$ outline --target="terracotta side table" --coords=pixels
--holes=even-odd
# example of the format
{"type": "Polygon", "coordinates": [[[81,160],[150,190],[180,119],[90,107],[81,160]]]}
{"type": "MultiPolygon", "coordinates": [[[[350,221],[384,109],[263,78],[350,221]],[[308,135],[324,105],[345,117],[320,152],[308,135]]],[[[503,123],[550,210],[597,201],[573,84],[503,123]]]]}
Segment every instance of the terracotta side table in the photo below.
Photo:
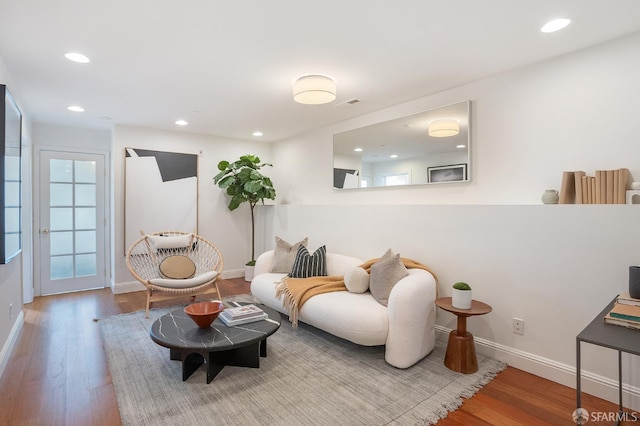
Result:
{"type": "Polygon", "coordinates": [[[473,300],[470,309],[460,309],[453,307],[451,297],[436,298],[435,304],[442,309],[457,315],[457,329],[451,331],[445,356],[444,365],[448,368],[454,371],[466,374],[474,373],[478,370],[478,366],[473,336],[467,329],[466,321],[467,317],[486,314],[492,311],[492,307],[480,301],[473,300]]]}

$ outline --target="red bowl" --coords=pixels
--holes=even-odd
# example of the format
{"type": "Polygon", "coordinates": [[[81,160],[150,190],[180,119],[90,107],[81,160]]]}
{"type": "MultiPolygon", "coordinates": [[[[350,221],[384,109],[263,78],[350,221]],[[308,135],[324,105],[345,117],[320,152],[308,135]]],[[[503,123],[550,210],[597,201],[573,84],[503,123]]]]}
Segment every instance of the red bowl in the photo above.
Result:
{"type": "Polygon", "coordinates": [[[222,302],[216,300],[216,301],[201,302],[189,305],[184,308],[184,312],[197,324],[199,328],[204,329],[209,328],[211,324],[225,308],[222,302]]]}

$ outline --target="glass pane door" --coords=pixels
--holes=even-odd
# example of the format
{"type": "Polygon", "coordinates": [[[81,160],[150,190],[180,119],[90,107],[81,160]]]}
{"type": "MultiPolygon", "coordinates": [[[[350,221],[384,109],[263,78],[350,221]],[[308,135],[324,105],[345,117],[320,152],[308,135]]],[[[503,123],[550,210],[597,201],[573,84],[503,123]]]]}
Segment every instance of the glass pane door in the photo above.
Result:
{"type": "Polygon", "coordinates": [[[96,288],[103,288],[106,284],[104,254],[105,229],[104,218],[104,159],[102,155],[41,151],[41,231],[41,275],[42,295],[96,288]]]}

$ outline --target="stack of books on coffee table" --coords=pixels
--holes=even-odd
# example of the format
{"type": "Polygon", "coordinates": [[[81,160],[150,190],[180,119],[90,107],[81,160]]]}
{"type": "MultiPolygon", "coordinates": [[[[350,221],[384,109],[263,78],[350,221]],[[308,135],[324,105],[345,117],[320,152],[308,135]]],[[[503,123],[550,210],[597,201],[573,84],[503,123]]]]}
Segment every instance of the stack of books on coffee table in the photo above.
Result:
{"type": "Polygon", "coordinates": [[[604,319],[606,323],[640,330],[640,299],[630,298],[628,291],[618,296],[611,311],[606,315],[604,319]]]}
{"type": "Polygon", "coordinates": [[[265,319],[268,317],[268,314],[254,304],[250,304],[232,308],[226,308],[218,317],[223,321],[225,325],[230,326],[240,325],[265,319]]]}

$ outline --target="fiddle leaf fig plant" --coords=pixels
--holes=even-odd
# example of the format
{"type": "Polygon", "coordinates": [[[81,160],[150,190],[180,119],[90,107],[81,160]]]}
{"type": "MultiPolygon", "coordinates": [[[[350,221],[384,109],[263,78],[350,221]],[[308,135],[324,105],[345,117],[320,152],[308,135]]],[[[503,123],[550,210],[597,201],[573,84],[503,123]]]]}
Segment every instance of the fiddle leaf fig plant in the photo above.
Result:
{"type": "Polygon", "coordinates": [[[272,164],[266,163],[261,163],[260,158],[253,155],[244,155],[238,160],[231,162],[224,160],[219,162],[217,167],[219,172],[212,180],[222,189],[226,190],[226,194],[230,197],[228,207],[231,212],[236,209],[243,203],[249,203],[251,214],[251,238],[252,246],[251,259],[247,264],[248,266],[255,265],[255,230],[254,209],[258,202],[264,203],[264,199],[275,200],[276,192],[273,186],[271,179],[260,172],[260,169],[266,166],[272,167],[272,164]]]}

